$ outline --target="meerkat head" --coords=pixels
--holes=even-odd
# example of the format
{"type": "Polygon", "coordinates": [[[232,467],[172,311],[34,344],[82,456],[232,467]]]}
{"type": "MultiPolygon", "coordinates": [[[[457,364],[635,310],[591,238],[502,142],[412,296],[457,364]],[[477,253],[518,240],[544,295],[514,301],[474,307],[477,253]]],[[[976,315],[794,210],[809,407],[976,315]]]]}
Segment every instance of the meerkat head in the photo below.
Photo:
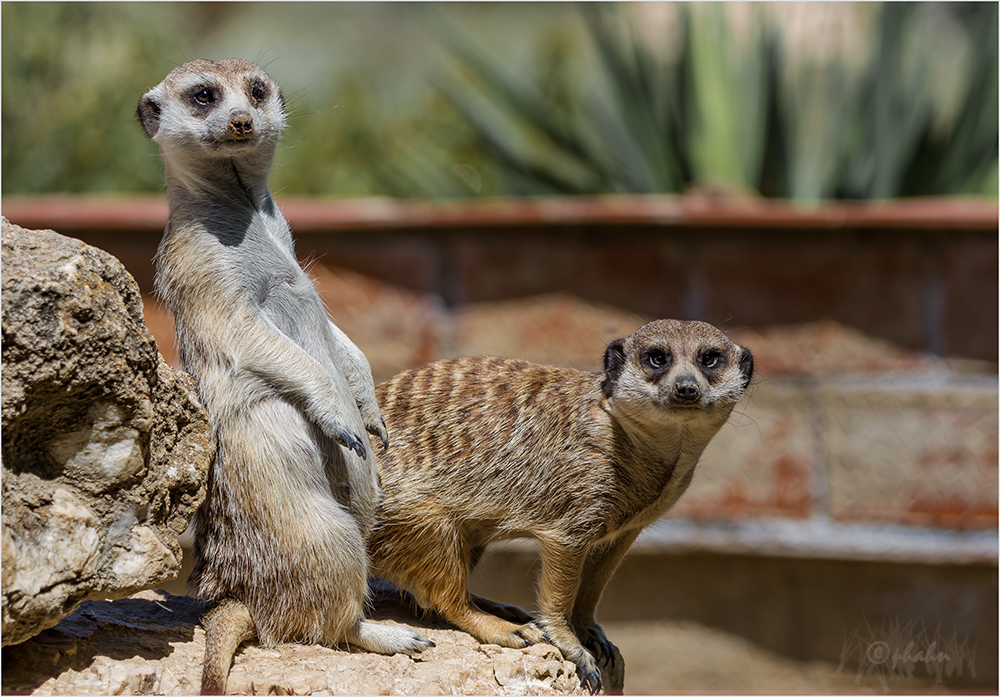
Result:
{"type": "Polygon", "coordinates": [[[645,325],[628,337],[611,342],[605,353],[605,377],[602,387],[604,395],[618,412],[632,420],[653,425],[669,420],[708,419],[721,425],[742,396],[753,375],[753,358],[749,349],[735,344],[722,332],[710,324],[694,321],[660,320],[645,325]]]}
{"type": "Polygon", "coordinates": [[[285,125],[285,105],[280,89],[259,67],[241,59],[228,59],[223,61],[194,60],[177,67],[141,98],[137,110],[138,120],[149,137],[159,145],[164,156],[189,154],[198,158],[233,158],[245,153],[266,151],[267,156],[271,155],[285,125]]]}

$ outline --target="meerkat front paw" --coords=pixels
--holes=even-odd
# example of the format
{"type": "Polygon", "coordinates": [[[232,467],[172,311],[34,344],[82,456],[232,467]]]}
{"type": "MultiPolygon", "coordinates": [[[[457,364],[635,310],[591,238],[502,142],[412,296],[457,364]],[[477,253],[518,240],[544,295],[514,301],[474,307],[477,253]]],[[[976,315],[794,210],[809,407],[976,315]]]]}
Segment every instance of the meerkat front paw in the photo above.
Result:
{"type": "Polygon", "coordinates": [[[362,459],[367,459],[367,450],[362,439],[347,429],[337,427],[329,434],[337,443],[353,451],[362,459]]]}
{"type": "Polygon", "coordinates": [[[560,649],[566,658],[572,662],[577,666],[578,674],[582,686],[592,694],[596,694],[601,691],[603,684],[601,671],[597,665],[596,662],[589,652],[583,649],[576,651],[567,651],[560,649]]]}
{"type": "Polygon", "coordinates": [[[369,420],[362,410],[362,415],[365,421],[365,426],[368,433],[381,439],[383,447],[383,451],[387,450],[389,446],[389,442],[387,429],[385,423],[380,414],[376,412],[374,420],[369,420]]]}
{"type": "Polygon", "coordinates": [[[577,666],[579,678],[582,686],[592,694],[596,694],[603,686],[602,673],[594,656],[584,645],[574,629],[560,618],[542,617],[537,623],[544,631],[545,640],[560,650],[564,658],[577,666]]]}
{"type": "Polygon", "coordinates": [[[619,650],[607,637],[600,625],[594,623],[576,630],[582,645],[592,654],[608,690],[620,692],[624,685],[624,660],[619,650]]]}

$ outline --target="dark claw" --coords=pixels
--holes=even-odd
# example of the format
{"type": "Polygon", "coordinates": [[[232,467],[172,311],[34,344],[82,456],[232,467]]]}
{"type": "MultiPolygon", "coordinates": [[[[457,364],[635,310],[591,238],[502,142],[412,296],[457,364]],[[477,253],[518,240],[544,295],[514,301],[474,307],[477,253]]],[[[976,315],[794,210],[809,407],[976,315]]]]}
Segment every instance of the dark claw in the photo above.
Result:
{"type": "Polygon", "coordinates": [[[579,666],[580,677],[582,686],[590,692],[590,694],[596,694],[601,690],[602,684],[600,673],[597,671],[590,670],[579,666]]]}
{"type": "Polygon", "coordinates": [[[362,441],[356,436],[348,432],[343,432],[342,437],[344,446],[353,451],[362,459],[366,459],[366,449],[362,441]]]}
{"type": "Polygon", "coordinates": [[[366,428],[369,433],[380,438],[383,446],[383,451],[387,451],[389,445],[389,441],[387,433],[387,429],[384,420],[380,418],[381,424],[381,430],[375,426],[370,426],[366,428]]]}

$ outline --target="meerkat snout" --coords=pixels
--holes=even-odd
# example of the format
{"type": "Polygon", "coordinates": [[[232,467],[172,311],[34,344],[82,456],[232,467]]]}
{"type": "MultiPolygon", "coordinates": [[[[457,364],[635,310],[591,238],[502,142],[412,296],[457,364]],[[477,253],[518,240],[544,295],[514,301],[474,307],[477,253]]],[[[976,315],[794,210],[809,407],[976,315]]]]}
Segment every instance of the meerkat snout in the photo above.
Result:
{"type": "Polygon", "coordinates": [[[676,402],[682,404],[689,404],[697,402],[701,396],[701,390],[695,378],[689,375],[684,375],[677,378],[673,386],[673,397],[676,402]]]}
{"type": "Polygon", "coordinates": [[[230,114],[229,125],[229,129],[236,138],[245,138],[252,134],[254,129],[253,117],[247,112],[234,109],[230,114]]]}

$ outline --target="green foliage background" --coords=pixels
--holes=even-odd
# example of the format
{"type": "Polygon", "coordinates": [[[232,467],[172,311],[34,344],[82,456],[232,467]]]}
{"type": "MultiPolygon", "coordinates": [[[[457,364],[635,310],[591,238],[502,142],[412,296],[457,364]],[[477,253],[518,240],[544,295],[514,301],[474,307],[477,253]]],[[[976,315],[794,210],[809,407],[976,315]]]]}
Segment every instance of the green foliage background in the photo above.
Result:
{"type": "Polygon", "coordinates": [[[300,195],[435,197],[679,191],[705,184],[807,201],[841,197],[881,198],[920,194],[997,195],[997,4],[854,4],[849,29],[801,5],[624,5],[544,3],[2,3],[2,193],[122,193],[162,191],[160,160],[132,116],[140,95],[184,59],[238,56],[261,63],[282,87],[292,111],[272,179],[274,191],[300,195]],[[795,42],[823,44],[833,30],[846,35],[826,53],[795,50],[795,42]],[[807,21],[787,21],[795,8],[807,21]]]}

